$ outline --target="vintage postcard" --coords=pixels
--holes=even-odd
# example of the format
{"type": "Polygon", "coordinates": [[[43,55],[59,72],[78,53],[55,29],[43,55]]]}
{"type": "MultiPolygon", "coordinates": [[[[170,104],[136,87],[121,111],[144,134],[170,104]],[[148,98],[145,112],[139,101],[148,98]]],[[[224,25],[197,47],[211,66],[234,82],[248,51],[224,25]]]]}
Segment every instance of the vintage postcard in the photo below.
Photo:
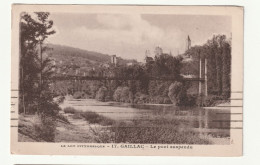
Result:
{"type": "Polygon", "coordinates": [[[82,155],[100,155],[163,156],[242,156],[243,104],[243,7],[231,6],[142,6],[98,5],[20,5],[12,5],[12,82],[11,137],[11,154],[82,155]]]}

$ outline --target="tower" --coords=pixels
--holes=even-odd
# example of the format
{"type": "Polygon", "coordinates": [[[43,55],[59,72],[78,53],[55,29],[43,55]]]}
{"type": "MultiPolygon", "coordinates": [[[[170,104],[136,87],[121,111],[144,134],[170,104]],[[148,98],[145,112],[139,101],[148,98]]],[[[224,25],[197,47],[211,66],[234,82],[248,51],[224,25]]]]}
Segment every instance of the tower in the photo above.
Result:
{"type": "Polygon", "coordinates": [[[117,59],[116,55],[112,55],[111,58],[111,63],[115,65],[116,67],[117,63],[117,59]]]}
{"type": "Polygon", "coordinates": [[[186,50],[189,50],[191,47],[191,40],[189,36],[190,35],[188,35],[186,43],[186,50]]]}
{"type": "Polygon", "coordinates": [[[146,50],[145,52],[145,56],[150,57],[151,53],[150,55],[150,50],[146,50]]]}
{"type": "Polygon", "coordinates": [[[156,57],[158,57],[163,54],[163,51],[161,47],[158,46],[156,47],[154,52],[156,57]]]}

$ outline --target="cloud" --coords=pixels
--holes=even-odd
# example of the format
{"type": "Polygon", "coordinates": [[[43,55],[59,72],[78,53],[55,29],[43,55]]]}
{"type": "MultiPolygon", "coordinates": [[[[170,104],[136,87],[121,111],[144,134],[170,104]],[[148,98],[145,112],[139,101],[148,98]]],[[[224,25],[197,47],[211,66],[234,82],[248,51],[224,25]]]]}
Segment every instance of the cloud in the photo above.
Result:
{"type": "MultiPolygon", "coordinates": [[[[185,41],[187,37],[187,30],[183,32],[183,27],[177,25],[178,21],[174,23],[165,17],[164,23],[172,23],[170,27],[167,28],[159,23],[153,24],[139,14],[131,14],[127,15],[121,14],[98,14],[84,17],[82,14],[79,20],[72,19],[77,25],[70,24],[70,28],[64,28],[65,25],[57,27],[58,34],[51,38],[51,42],[60,44],[67,45],[93,51],[110,54],[115,54],[124,58],[135,59],[143,61],[145,57],[145,50],[149,50],[152,54],[156,46],[161,46],[166,53],[172,52],[174,56],[178,52],[182,53],[185,49],[185,41]]],[[[201,36],[207,32],[201,31],[201,36]]],[[[205,43],[206,39],[202,39],[205,43]]]]}

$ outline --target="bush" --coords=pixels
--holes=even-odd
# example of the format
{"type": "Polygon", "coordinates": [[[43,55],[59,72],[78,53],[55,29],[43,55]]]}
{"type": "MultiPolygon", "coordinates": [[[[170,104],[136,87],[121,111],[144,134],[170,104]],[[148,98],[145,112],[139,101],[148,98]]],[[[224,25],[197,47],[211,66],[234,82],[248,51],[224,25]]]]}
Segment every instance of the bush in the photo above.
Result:
{"type": "Polygon", "coordinates": [[[71,107],[66,107],[63,109],[64,113],[68,113],[75,114],[77,110],[75,108],[71,107]]]}
{"type": "Polygon", "coordinates": [[[149,96],[145,94],[144,94],[137,92],[139,93],[136,93],[134,101],[134,103],[142,104],[147,103],[149,103],[149,96]]]}
{"type": "Polygon", "coordinates": [[[197,102],[197,96],[195,95],[187,95],[185,101],[184,105],[185,104],[187,106],[193,106],[198,105],[197,102]]]}
{"type": "Polygon", "coordinates": [[[87,111],[88,112],[83,112],[82,111],[81,116],[84,118],[91,124],[99,124],[104,126],[109,125],[110,125],[114,124],[114,120],[111,119],[104,116],[100,115],[99,114],[95,112],[87,111]]]}
{"type": "Polygon", "coordinates": [[[86,98],[86,94],[84,92],[80,92],[78,91],[74,93],[73,96],[74,99],[85,99],[86,98]]]}
{"type": "Polygon", "coordinates": [[[107,101],[108,96],[109,92],[108,94],[108,89],[105,87],[100,87],[96,94],[96,97],[95,98],[100,101],[104,101],[102,102],[107,101]]]}
{"type": "Polygon", "coordinates": [[[157,81],[150,81],[149,84],[148,88],[149,92],[149,94],[151,97],[160,96],[166,97],[168,94],[169,86],[170,86],[169,82],[157,81]]]}
{"type": "Polygon", "coordinates": [[[122,91],[122,87],[118,87],[115,91],[113,97],[114,100],[118,102],[120,102],[121,95],[122,91]]]}
{"type": "Polygon", "coordinates": [[[122,102],[131,103],[132,99],[132,95],[131,97],[132,93],[130,91],[129,87],[118,87],[114,93],[113,97],[115,101],[122,102]]]}
{"type": "Polygon", "coordinates": [[[63,114],[59,114],[57,115],[57,119],[58,119],[66,123],[70,123],[68,119],[66,119],[68,118],[62,115],[63,114]]]}
{"type": "Polygon", "coordinates": [[[170,85],[168,95],[171,101],[174,105],[185,105],[185,100],[187,97],[187,90],[185,86],[180,82],[176,82],[178,81],[175,82],[170,85]]]}
{"type": "Polygon", "coordinates": [[[194,95],[188,95],[187,92],[187,87],[180,82],[174,82],[176,83],[172,83],[169,88],[169,92],[168,95],[171,101],[174,105],[181,106],[193,106],[197,104],[197,97],[194,95]]]}
{"type": "Polygon", "coordinates": [[[228,101],[226,97],[224,96],[208,95],[210,96],[208,96],[204,98],[203,98],[202,102],[202,106],[207,107],[216,106],[218,104],[223,103],[228,101]]]}
{"type": "Polygon", "coordinates": [[[55,140],[56,123],[56,121],[54,117],[50,116],[41,115],[40,118],[40,122],[37,122],[34,126],[35,131],[38,138],[42,139],[47,142],[54,142],[55,140]]]}

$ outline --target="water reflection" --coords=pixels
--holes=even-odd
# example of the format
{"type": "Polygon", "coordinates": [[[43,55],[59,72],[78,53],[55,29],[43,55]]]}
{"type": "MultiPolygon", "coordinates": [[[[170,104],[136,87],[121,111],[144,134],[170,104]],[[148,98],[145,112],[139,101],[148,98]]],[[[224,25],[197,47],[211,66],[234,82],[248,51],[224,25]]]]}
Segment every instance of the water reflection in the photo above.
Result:
{"type": "MultiPolygon", "coordinates": [[[[85,111],[93,111],[118,121],[122,121],[126,122],[134,120],[153,120],[159,117],[163,118],[166,121],[179,121],[178,129],[181,131],[191,131],[195,133],[204,134],[209,134],[214,136],[229,137],[230,135],[230,110],[224,109],[206,109],[199,107],[178,107],[170,105],[133,105],[125,103],[110,102],[108,103],[100,102],[92,100],[80,100],[76,101],[74,100],[67,101],[63,106],[71,106],[77,109],[85,111]]],[[[166,125],[169,126],[169,124],[166,125]]]]}

